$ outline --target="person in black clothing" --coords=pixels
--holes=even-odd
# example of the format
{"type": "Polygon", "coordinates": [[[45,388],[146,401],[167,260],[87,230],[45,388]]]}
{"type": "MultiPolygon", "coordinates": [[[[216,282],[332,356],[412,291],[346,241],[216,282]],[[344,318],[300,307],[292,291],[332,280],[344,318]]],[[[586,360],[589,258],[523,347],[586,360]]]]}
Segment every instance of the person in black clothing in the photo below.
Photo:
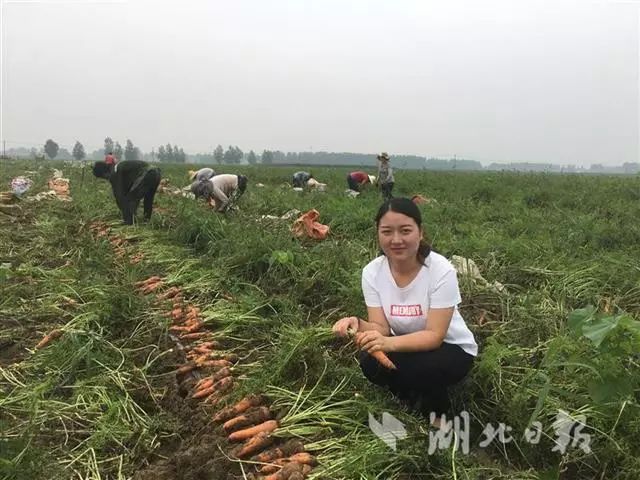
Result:
{"type": "Polygon", "coordinates": [[[159,168],[148,168],[148,163],[138,160],[127,160],[114,165],[110,165],[103,161],[94,162],[93,172],[96,177],[108,180],[111,184],[114,196],[123,218],[124,224],[132,225],[140,200],[143,200],[144,214],[144,219],[149,220],[152,214],[154,197],[161,179],[161,172],[159,168]]]}

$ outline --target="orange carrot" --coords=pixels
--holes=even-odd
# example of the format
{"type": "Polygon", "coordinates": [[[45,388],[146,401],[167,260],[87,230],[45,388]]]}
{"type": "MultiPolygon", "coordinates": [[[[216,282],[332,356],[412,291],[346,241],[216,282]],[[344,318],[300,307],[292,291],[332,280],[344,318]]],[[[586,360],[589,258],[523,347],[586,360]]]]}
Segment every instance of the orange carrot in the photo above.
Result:
{"type": "Polygon", "coordinates": [[[196,332],[192,333],[189,333],[181,335],[180,336],[181,339],[186,340],[192,340],[199,339],[210,336],[210,332],[196,332]]]}
{"type": "Polygon", "coordinates": [[[210,387],[215,383],[211,377],[206,377],[197,382],[194,388],[196,391],[210,387]]]}
{"type": "Polygon", "coordinates": [[[253,394],[255,395],[250,395],[242,399],[234,405],[226,408],[217,413],[214,418],[214,422],[223,422],[232,418],[244,412],[253,406],[257,406],[264,403],[264,399],[261,395],[257,395],[253,394]]]}
{"type": "Polygon", "coordinates": [[[149,284],[142,290],[142,293],[146,295],[153,292],[159,288],[163,285],[162,281],[158,281],[157,283],[149,284]]]}
{"type": "Polygon", "coordinates": [[[183,374],[188,373],[196,368],[196,365],[189,363],[181,366],[177,369],[175,373],[178,374],[183,374]]]}
{"type": "MultiPolygon", "coordinates": [[[[381,351],[376,351],[370,354],[373,358],[377,360],[381,365],[387,368],[392,370],[396,370],[397,368],[393,363],[388,357],[385,352],[381,351]]],[[[352,329],[348,329],[348,335],[356,337],[356,344],[357,342],[359,333],[362,333],[356,331],[352,329]]]]}
{"type": "Polygon", "coordinates": [[[54,329],[41,340],[35,347],[36,350],[41,349],[45,347],[54,340],[58,338],[62,335],[63,331],[59,329],[54,329]]]}
{"type": "Polygon", "coordinates": [[[181,290],[177,287],[172,287],[168,289],[168,290],[161,294],[157,296],[157,300],[163,301],[164,300],[170,299],[176,296],[181,290]]]}
{"type": "Polygon", "coordinates": [[[262,463],[266,463],[304,451],[304,446],[300,440],[292,439],[277,447],[269,450],[251,458],[252,461],[262,463]]]}
{"type": "Polygon", "coordinates": [[[370,354],[375,359],[383,366],[387,368],[392,370],[396,370],[397,368],[395,365],[388,357],[383,351],[376,351],[370,354]]]}
{"type": "Polygon", "coordinates": [[[235,457],[242,459],[254,454],[258,453],[272,444],[274,439],[268,432],[261,432],[249,439],[237,449],[233,453],[235,457]]]}
{"type": "Polygon", "coordinates": [[[290,463],[297,463],[301,465],[315,466],[317,463],[316,458],[308,452],[300,452],[286,458],[282,458],[273,460],[271,464],[261,467],[259,471],[263,474],[271,474],[279,471],[283,467],[290,463]]]}
{"type": "Polygon", "coordinates": [[[269,420],[253,427],[231,433],[228,438],[230,442],[234,442],[246,440],[262,432],[269,433],[273,432],[277,428],[279,424],[276,420],[269,420]]]}
{"type": "Polygon", "coordinates": [[[149,283],[153,283],[162,279],[158,276],[152,276],[145,280],[139,281],[134,284],[135,286],[140,287],[147,285],[149,283]]]}
{"type": "Polygon", "coordinates": [[[199,399],[210,395],[215,392],[215,387],[214,389],[213,385],[210,385],[206,388],[204,388],[200,389],[193,394],[191,398],[194,399],[199,399]]]}
{"type": "Polygon", "coordinates": [[[268,407],[262,406],[257,408],[254,410],[250,410],[245,413],[225,422],[223,425],[224,432],[230,433],[236,430],[239,430],[250,425],[253,425],[261,423],[271,419],[271,413],[268,407]]]}

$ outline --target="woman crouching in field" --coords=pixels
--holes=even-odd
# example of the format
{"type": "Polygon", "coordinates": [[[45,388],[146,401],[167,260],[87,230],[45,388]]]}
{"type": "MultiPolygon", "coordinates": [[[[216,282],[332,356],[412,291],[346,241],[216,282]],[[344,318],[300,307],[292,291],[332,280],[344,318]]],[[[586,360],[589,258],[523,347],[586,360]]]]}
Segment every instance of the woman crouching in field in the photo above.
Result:
{"type": "Polygon", "coordinates": [[[417,401],[421,412],[438,426],[441,414],[448,413],[449,401],[447,387],[462,380],[471,368],[478,349],[474,337],[456,307],[461,301],[455,269],[445,257],[433,251],[423,239],[421,213],[417,206],[408,198],[395,198],[384,203],[376,216],[377,235],[382,254],[365,266],[362,272],[362,288],[368,314],[368,321],[352,317],[341,318],[332,328],[336,335],[343,336],[352,331],[357,332],[355,339],[361,350],[360,365],[365,376],[374,383],[385,386],[400,398],[409,401],[417,401]],[[375,357],[380,356],[382,351],[394,365],[383,366],[375,357]]]}

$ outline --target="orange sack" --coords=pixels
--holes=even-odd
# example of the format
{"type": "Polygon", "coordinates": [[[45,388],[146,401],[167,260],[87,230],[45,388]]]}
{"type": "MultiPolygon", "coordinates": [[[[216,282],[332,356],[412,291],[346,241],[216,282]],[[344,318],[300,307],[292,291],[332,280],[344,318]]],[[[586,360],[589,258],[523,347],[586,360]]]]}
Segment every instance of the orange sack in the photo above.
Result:
{"type": "Polygon", "coordinates": [[[329,227],[318,222],[319,214],[318,210],[312,209],[302,215],[296,220],[291,228],[292,233],[297,237],[307,236],[307,237],[320,240],[324,239],[328,236],[330,228],[329,227]]]}

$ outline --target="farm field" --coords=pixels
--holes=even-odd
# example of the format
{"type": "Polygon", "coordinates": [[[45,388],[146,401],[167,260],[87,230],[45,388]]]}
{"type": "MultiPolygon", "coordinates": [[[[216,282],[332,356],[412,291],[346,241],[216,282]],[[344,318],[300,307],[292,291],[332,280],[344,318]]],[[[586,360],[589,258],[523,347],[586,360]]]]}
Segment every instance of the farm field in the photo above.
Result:
{"type": "MultiPolygon", "coordinates": [[[[270,441],[299,440],[315,460],[307,479],[536,479],[638,479],[640,462],[640,177],[396,171],[396,196],[420,194],[433,201],[420,207],[426,232],[436,252],[473,259],[488,284],[459,275],[463,316],[479,342],[480,352],[471,374],[453,390],[455,411],[468,413],[467,437],[435,432],[425,419],[405,409],[389,393],[368,383],[359,370],[355,345],[331,335],[331,325],[344,315],[367,315],[360,287],[360,269],[378,254],[373,219],[381,201],[375,190],[353,199],[344,194],[347,169],[313,168],[314,177],[328,184],[327,192],[295,192],[286,184],[297,167],[215,166],[218,172],[246,173],[250,183],[236,210],[223,217],[202,203],[170,193],[158,193],[151,222],[123,227],[108,183],[93,178],[90,170],[67,162],[1,161],[0,190],[7,190],[11,178],[27,173],[34,182],[26,197],[44,190],[55,167],[70,179],[72,200],[19,201],[20,212],[0,216],[0,479],[21,479],[240,479],[257,473],[254,455],[238,460],[238,450],[214,415],[250,394],[260,394],[278,424],[270,441]],[[290,235],[292,220],[261,218],[315,208],[332,231],[325,241],[299,240],[290,235]],[[402,422],[407,433],[392,449],[369,429],[369,414],[379,420],[386,411],[402,422]],[[205,401],[194,397],[196,382],[220,368],[230,368],[232,380],[205,401]],[[205,341],[216,342],[211,358],[224,363],[202,365],[193,355],[193,347],[205,341]],[[574,425],[563,449],[558,448],[558,420],[565,414],[584,423],[574,425]],[[199,327],[188,332],[177,322],[191,315],[199,327]],[[60,334],[38,350],[35,345],[54,330],[60,334]],[[488,439],[488,425],[506,430],[488,439]],[[163,280],[145,284],[139,283],[153,276],[163,280]],[[204,333],[204,339],[185,337],[191,333],[204,333]]],[[[160,165],[172,189],[186,186],[188,165],[160,165]]]]}

